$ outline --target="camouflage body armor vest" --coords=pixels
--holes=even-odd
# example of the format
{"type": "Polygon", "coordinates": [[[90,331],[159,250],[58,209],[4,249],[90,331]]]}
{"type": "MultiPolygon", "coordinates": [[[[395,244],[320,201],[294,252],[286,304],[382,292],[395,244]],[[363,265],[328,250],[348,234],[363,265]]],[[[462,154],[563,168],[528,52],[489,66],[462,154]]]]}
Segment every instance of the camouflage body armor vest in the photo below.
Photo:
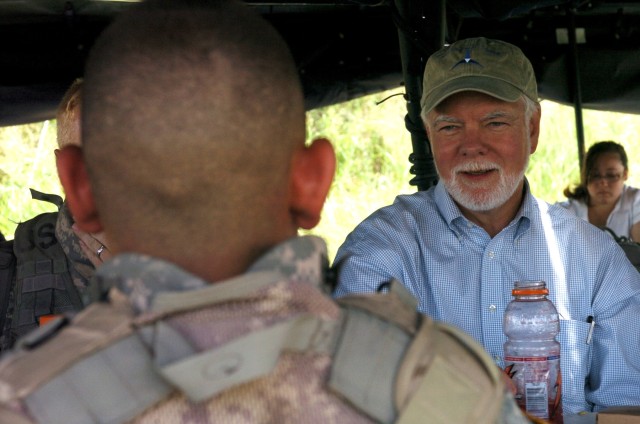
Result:
{"type": "MultiPolygon", "coordinates": [[[[83,301],[70,273],[70,263],[56,235],[56,227],[60,211],[42,214],[18,225],[13,241],[3,242],[2,256],[0,256],[1,278],[0,320],[2,333],[0,345],[0,352],[10,348],[16,340],[53,317],[82,309],[83,301]]],[[[33,199],[48,201],[62,208],[62,199],[58,196],[45,194],[32,190],[33,199]]]]}

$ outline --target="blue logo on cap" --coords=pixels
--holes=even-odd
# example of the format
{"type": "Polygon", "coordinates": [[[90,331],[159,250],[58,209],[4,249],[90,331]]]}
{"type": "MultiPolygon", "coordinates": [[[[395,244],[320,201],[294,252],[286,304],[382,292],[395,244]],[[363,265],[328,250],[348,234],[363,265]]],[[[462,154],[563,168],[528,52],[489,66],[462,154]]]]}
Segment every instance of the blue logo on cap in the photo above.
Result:
{"type": "Polygon", "coordinates": [[[477,65],[483,67],[480,63],[475,60],[471,58],[471,49],[466,47],[465,52],[465,57],[459,61],[451,68],[452,70],[458,66],[458,65],[465,64],[470,64],[477,65]]]}

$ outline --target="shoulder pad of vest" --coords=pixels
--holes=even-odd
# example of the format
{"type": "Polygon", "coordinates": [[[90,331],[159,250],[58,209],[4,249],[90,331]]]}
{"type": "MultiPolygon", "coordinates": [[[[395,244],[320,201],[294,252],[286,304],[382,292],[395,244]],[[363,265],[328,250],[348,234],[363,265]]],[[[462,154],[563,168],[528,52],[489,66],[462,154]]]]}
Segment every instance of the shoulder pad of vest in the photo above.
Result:
{"type": "Polygon", "coordinates": [[[423,422],[426,416],[431,422],[460,422],[493,423],[499,418],[504,400],[504,384],[499,375],[500,371],[491,359],[471,337],[451,326],[435,322],[416,311],[417,302],[399,282],[394,281],[389,284],[389,293],[350,295],[337,299],[345,314],[344,324],[337,343],[329,384],[331,388],[346,398],[359,409],[378,421],[406,424],[423,422]],[[445,421],[433,420],[441,416],[445,421]]]}

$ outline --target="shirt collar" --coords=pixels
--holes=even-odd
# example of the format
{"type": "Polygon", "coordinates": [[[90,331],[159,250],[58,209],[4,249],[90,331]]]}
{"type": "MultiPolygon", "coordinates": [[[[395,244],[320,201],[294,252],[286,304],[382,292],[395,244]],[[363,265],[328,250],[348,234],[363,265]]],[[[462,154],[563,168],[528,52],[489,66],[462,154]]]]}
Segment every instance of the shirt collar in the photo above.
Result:
{"type": "Polygon", "coordinates": [[[95,268],[80,246],[80,238],[72,231],[73,218],[66,202],[61,205],[58,213],[56,222],[55,231],[56,238],[64,252],[69,264],[68,268],[71,275],[77,288],[82,291],[89,285],[91,277],[94,275],[95,268]]]}
{"type": "Polygon", "coordinates": [[[277,270],[284,278],[302,283],[312,284],[319,287],[324,280],[329,264],[326,245],[323,239],[316,236],[302,236],[292,238],[285,242],[275,246],[259,259],[249,268],[248,272],[253,272],[269,270],[277,270]]]}
{"type": "Polygon", "coordinates": [[[461,212],[446,189],[442,179],[440,179],[435,188],[434,198],[435,198],[437,208],[449,226],[451,227],[454,220],[461,217],[465,219],[461,213],[461,212]]]}
{"type": "MultiPolygon", "coordinates": [[[[133,253],[116,255],[98,269],[95,276],[96,290],[94,297],[104,299],[108,292],[113,288],[127,296],[136,313],[141,313],[150,309],[157,294],[163,292],[179,292],[207,287],[208,282],[169,262],[145,255],[133,253]]],[[[328,264],[326,245],[322,239],[314,236],[305,236],[292,238],[274,247],[257,260],[246,272],[275,271],[282,279],[315,285],[321,287],[328,264]]]]}

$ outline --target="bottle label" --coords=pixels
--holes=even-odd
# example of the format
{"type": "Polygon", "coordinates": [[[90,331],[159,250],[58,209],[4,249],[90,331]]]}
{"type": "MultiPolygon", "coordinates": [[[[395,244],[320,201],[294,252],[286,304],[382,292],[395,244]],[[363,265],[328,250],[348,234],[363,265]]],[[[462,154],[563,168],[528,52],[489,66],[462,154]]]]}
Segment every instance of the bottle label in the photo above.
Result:
{"type": "Polygon", "coordinates": [[[533,416],[556,423],[562,423],[561,383],[560,360],[559,354],[545,357],[527,357],[505,356],[505,371],[512,379],[516,390],[515,397],[520,408],[533,416]]]}

